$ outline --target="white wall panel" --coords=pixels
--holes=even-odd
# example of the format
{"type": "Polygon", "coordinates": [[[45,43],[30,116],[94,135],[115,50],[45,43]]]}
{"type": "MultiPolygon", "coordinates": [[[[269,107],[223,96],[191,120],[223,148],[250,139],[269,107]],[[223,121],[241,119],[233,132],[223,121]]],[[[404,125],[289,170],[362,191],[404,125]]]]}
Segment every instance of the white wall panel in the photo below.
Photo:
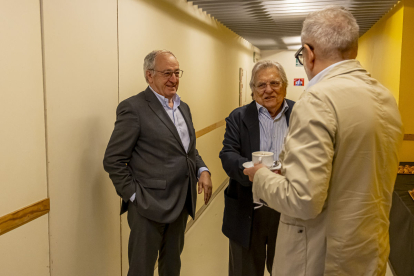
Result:
{"type": "Polygon", "coordinates": [[[102,161],[105,149],[113,126],[118,98],[117,25],[117,0],[77,0],[73,1],[55,0],[43,0],[44,21],[46,93],[48,117],[47,124],[49,147],[49,182],[51,202],[50,225],[52,276],[63,276],[120,275],[121,269],[119,199],[107,174],[103,169],[102,161]]]}
{"type": "Polygon", "coordinates": [[[44,113],[43,94],[42,63],[40,13],[39,1],[32,0],[18,1],[0,1],[0,89],[1,93],[0,108],[0,122],[2,134],[0,139],[0,168],[2,201],[0,199],[0,216],[34,203],[47,197],[45,147],[44,113]]]}
{"type": "Polygon", "coordinates": [[[1,236],[0,237],[0,275],[9,276],[49,276],[49,258],[48,235],[48,215],[43,216],[9,232],[1,236]]]}
{"type": "MultiPolygon", "coordinates": [[[[0,217],[41,200],[47,198],[45,138],[43,90],[40,9],[39,0],[20,0],[12,1],[0,0],[0,124],[1,128],[0,145],[0,217]]],[[[48,219],[47,215],[1,236],[0,237],[0,275],[15,276],[33,275],[44,276],[49,275],[49,248],[47,236],[48,226],[48,219]]]]}

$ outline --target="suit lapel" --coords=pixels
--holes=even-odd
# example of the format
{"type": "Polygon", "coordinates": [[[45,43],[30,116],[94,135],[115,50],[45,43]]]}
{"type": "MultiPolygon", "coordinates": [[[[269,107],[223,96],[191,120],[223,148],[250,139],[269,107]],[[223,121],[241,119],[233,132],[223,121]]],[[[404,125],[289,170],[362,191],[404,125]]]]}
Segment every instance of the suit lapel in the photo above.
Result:
{"type": "Polygon", "coordinates": [[[158,117],[166,126],[168,128],[179,143],[184,151],[186,151],[185,150],[176,128],[171,119],[158,99],[154,94],[149,87],[145,90],[145,96],[149,106],[158,117]]]}
{"type": "Polygon", "coordinates": [[[288,109],[285,114],[287,126],[289,127],[290,117],[294,104],[294,102],[290,100],[286,99],[285,99],[289,108],[288,109]]]}
{"type": "Polygon", "coordinates": [[[178,108],[183,116],[184,120],[185,120],[190,138],[190,142],[188,147],[188,151],[190,151],[195,140],[195,133],[193,133],[192,128],[189,126],[192,126],[192,122],[191,117],[187,108],[182,108],[182,103],[178,108]]]}
{"type": "Polygon", "coordinates": [[[252,103],[251,103],[247,106],[245,116],[243,117],[243,121],[245,124],[248,130],[251,145],[251,152],[260,151],[260,129],[259,124],[258,113],[256,103],[254,100],[252,103]]]}

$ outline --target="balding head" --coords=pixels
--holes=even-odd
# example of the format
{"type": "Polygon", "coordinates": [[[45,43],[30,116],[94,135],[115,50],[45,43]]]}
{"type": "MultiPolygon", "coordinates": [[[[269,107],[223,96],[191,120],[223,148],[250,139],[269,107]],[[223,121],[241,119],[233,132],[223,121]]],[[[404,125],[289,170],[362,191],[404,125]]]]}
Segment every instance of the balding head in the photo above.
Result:
{"type": "Polygon", "coordinates": [[[328,60],[338,60],[351,59],[356,57],[358,47],[359,27],[353,15],[343,7],[333,7],[333,6],[309,14],[304,21],[301,36],[302,44],[307,44],[312,46],[319,55],[321,57],[328,60]]]}

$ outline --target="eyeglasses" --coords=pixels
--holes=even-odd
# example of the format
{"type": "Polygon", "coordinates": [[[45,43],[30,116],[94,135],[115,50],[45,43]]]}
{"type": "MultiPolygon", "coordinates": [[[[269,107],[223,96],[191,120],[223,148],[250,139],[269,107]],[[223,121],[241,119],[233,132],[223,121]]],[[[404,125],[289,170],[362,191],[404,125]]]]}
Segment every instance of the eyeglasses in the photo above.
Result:
{"type": "MultiPolygon", "coordinates": [[[[303,45],[295,54],[296,55],[294,55],[298,62],[302,65],[304,64],[303,59],[303,52],[302,54],[304,47],[303,45]]],[[[311,50],[313,50],[313,47],[312,46],[308,44],[304,44],[304,45],[308,45],[311,50]]]]}
{"type": "Polygon", "coordinates": [[[303,65],[303,54],[302,52],[304,48],[304,46],[303,46],[294,54],[296,55],[294,55],[297,61],[302,65],[303,65]]]}
{"type": "Polygon", "coordinates": [[[175,77],[180,78],[183,76],[183,70],[178,70],[174,71],[168,70],[160,71],[153,69],[149,69],[152,71],[158,72],[162,74],[162,76],[168,79],[169,79],[174,73],[175,77]]]}
{"type": "Polygon", "coordinates": [[[256,85],[256,89],[260,91],[264,91],[267,87],[268,83],[272,89],[276,89],[280,87],[282,83],[283,82],[279,81],[274,80],[276,81],[271,81],[266,83],[264,82],[260,82],[256,85]]]}

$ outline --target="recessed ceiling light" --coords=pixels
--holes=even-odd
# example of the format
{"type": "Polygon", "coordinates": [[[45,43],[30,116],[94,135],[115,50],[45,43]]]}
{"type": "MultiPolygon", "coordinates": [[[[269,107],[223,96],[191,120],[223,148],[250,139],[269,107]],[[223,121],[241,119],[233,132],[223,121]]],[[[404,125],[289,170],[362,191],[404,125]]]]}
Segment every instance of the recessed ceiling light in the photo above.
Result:
{"type": "Polygon", "coordinates": [[[293,45],[287,46],[288,50],[297,50],[303,46],[300,44],[298,45],[293,45]]]}
{"type": "Polygon", "coordinates": [[[261,46],[276,46],[277,44],[277,43],[274,39],[266,38],[247,38],[248,41],[254,45],[258,47],[261,46]]]}
{"type": "Polygon", "coordinates": [[[301,36],[290,36],[288,37],[283,37],[281,38],[285,44],[300,44],[301,42],[301,36]]]}

